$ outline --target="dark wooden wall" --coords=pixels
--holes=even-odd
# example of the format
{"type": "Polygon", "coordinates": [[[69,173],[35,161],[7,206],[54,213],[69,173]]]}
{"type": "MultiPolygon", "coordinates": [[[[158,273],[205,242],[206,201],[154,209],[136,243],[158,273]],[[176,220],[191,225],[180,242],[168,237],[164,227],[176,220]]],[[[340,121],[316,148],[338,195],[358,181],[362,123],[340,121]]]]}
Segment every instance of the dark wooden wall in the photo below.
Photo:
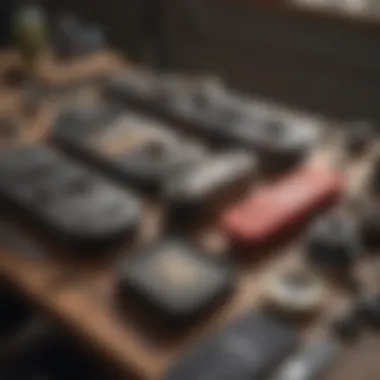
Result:
{"type": "Polygon", "coordinates": [[[51,14],[62,12],[73,12],[89,22],[95,22],[101,24],[105,29],[110,43],[129,54],[133,59],[142,59],[146,54],[146,47],[150,42],[151,26],[149,20],[149,15],[147,10],[150,0],[51,0],[46,4],[51,14]]]}
{"type": "Polygon", "coordinates": [[[235,87],[244,91],[341,118],[369,117],[380,121],[380,109],[377,104],[380,97],[380,28],[363,28],[320,18],[295,16],[285,12],[278,12],[269,7],[255,6],[254,1],[216,0],[51,0],[45,2],[52,15],[58,11],[66,11],[78,14],[86,20],[102,24],[105,28],[110,42],[137,61],[151,60],[153,56],[158,56],[161,67],[177,70],[217,73],[235,87]]]}
{"type": "Polygon", "coordinates": [[[11,38],[10,33],[10,15],[11,15],[14,2],[14,0],[1,0],[0,5],[0,46],[5,46],[9,43],[11,38]]]}
{"type": "Polygon", "coordinates": [[[215,71],[237,88],[323,113],[344,118],[359,117],[369,117],[380,120],[380,111],[377,103],[380,96],[380,29],[360,27],[352,24],[310,16],[302,16],[280,11],[270,7],[254,6],[254,1],[192,0],[191,3],[185,0],[166,0],[167,35],[169,40],[170,62],[173,68],[208,72],[215,71]]]}

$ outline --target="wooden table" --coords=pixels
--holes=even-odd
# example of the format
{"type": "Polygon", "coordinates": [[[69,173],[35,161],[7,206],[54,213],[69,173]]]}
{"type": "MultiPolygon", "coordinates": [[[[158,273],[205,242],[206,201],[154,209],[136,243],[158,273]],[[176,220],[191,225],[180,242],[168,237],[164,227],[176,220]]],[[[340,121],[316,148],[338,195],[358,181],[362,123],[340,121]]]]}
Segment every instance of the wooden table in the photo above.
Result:
{"type": "MultiPolygon", "coordinates": [[[[265,294],[263,282],[267,274],[275,269],[299,260],[302,251],[298,238],[294,238],[277,248],[262,252],[262,259],[243,266],[235,292],[225,305],[198,325],[174,337],[170,335],[170,326],[157,326],[154,320],[140,314],[132,304],[127,311],[119,305],[115,283],[114,270],[120,256],[127,255],[130,248],[154,239],[161,234],[162,216],[159,205],[148,201],[139,233],[134,242],[125,242],[125,246],[110,254],[109,258],[96,263],[86,264],[53,254],[56,250],[41,239],[34,237],[21,227],[16,227],[15,236],[24,236],[27,240],[26,248],[20,247],[12,236],[13,226],[0,226],[0,237],[2,241],[2,249],[0,257],[0,273],[32,302],[64,326],[91,350],[102,356],[119,369],[123,379],[135,376],[144,380],[160,380],[168,368],[191,343],[208,334],[248,309],[260,304],[265,294]],[[36,245],[35,251],[40,252],[44,259],[35,254],[31,255],[28,247],[31,241],[36,245]]],[[[380,348],[380,338],[374,333],[368,333],[362,342],[346,349],[341,361],[328,378],[332,380],[354,380],[358,379],[377,380],[380,374],[380,366],[377,362],[376,350],[380,348]]],[[[326,330],[332,317],[349,303],[349,296],[345,290],[328,284],[329,292],[320,315],[312,323],[304,324],[305,338],[326,330]]],[[[309,157],[312,162],[333,163],[340,159],[339,136],[334,136],[309,157]]],[[[368,159],[349,165],[347,170],[350,175],[350,191],[361,191],[354,186],[363,183],[370,160],[368,159]]],[[[205,231],[195,231],[193,235],[205,244],[211,244],[212,238],[219,235],[212,222],[205,231]]],[[[374,275],[370,261],[364,260],[358,269],[363,277],[370,280],[374,275]]],[[[48,111],[42,130],[48,131],[51,117],[48,111]]],[[[317,119],[306,119],[325,129],[325,122],[317,119]]],[[[33,140],[43,137],[38,134],[33,140]]],[[[43,109],[52,109],[50,105],[43,109]]]]}

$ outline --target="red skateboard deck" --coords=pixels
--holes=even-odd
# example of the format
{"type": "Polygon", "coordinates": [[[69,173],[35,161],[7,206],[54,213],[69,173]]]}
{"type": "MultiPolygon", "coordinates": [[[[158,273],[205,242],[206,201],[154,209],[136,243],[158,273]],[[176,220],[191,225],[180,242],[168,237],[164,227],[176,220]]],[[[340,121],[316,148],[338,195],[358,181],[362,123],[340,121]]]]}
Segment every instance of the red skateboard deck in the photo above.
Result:
{"type": "Polygon", "coordinates": [[[343,188],[344,180],[343,175],[326,168],[310,167],[304,167],[292,173],[275,184],[249,196],[225,212],[221,218],[222,229],[230,237],[233,242],[244,245],[255,246],[267,243],[277,236],[290,229],[322,207],[337,198],[343,188]]]}

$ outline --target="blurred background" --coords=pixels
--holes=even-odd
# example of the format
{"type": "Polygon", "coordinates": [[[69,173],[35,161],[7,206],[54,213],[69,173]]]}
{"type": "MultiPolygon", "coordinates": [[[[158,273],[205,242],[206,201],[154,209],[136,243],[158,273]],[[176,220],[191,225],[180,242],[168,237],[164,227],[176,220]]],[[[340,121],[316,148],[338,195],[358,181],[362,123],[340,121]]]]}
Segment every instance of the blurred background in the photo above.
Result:
{"type": "MultiPolygon", "coordinates": [[[[163,69],[178,69],[218,74],[232,86],[265,98],[273,98],[282,102],[341,118],[380,118],[377,103],[379,95],[379,73],[380,51],[377,46],[380,27],[377,17],[380,7],[375,0],[194,0],[107,0],[58,0],[41,2],[52,15],[62,12],[71,12],[87,20],[99,23],[104,27],[110,43],[120,49],[135,61],[158,65],[163,69]]],[[[17,5],[17,1],[1,0],[1,14],[2,42],[6,43],[8,16],[17,5]]]]}
{"type": "MultiPolygon", "coordinates": [[[[380,25],[376,17],[380,7],[376,1],[354,0],[194,0],[131,0],[127,1],[111,0],[66,0],[62,1],[49,1],[44,4],[52,15],[62,12],[71,12],[87,20],[102,24],[111,43],[121,49],[136,61],[154,63],[161,67],[217,73],[233,86],[260,96],[278,99],[283,102],[339,117],[369,117],[379,119],[377,100],[379,96],[379,71],[380,53],[378,46],[380,25]]],[[[18,5],[16,1],[2,0],[2,41],[6,42],[8,13],[18,5]]]]}

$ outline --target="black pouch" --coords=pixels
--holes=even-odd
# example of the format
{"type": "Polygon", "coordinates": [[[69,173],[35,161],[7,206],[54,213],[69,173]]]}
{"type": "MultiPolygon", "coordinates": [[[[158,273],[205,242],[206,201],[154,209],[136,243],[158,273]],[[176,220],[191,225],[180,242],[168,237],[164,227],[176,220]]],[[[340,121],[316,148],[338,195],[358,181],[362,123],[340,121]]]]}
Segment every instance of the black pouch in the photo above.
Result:
{"type": "Polygon", "coordinates": [[[131,192],[120,188],[95,174],[90,170],[78,165],[47,147],[42,145],[27,146],[3,151],[0,155],[0,198],[10,212],[17,211],[19,215],[37,223],[44,231],[65,243],[78,248],[103,246],[101,243],[108,244],[136,228],[139,219],[140,209],[140,200],[131,192]]]}

